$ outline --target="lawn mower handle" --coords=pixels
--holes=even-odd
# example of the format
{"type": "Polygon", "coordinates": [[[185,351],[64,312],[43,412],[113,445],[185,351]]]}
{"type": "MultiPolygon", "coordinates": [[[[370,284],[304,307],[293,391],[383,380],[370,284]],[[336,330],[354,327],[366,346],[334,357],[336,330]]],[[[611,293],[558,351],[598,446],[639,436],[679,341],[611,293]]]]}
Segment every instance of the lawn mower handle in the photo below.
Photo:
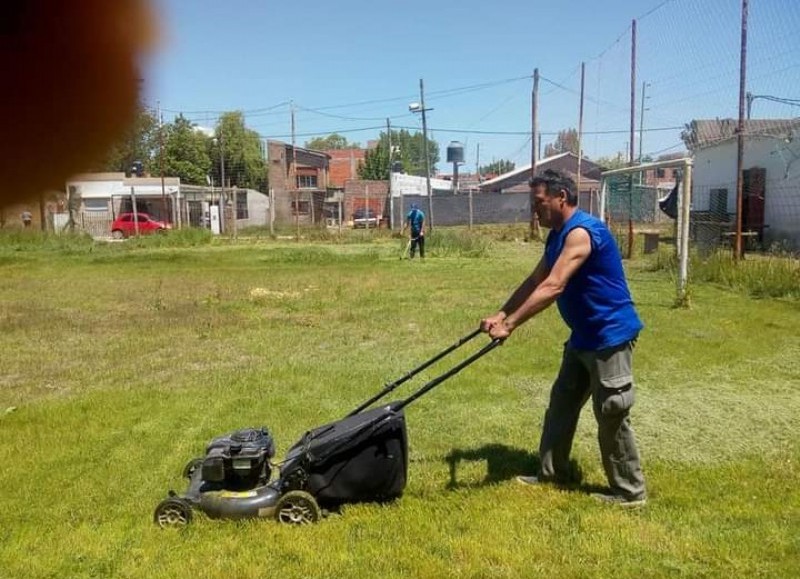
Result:
{"type": "Polygon", "coordinates": [[[352,416],[361,412],[385,396],[420,372],[479,335],[482,331],[478,329],[465,336],[452,345],[411,371],[394,381],[386,385],[383,390],[362,404],[347,416],[352,416]]]}
{"type": "Polygon", "coordinates": [[[409,397],[397,404],[392,405],[393,411],[399,411],[438,385],[474,362],[501,344],[504,339],[496,338],[472,355],[446,372],[435,378],[430,381],[409,397]]]}

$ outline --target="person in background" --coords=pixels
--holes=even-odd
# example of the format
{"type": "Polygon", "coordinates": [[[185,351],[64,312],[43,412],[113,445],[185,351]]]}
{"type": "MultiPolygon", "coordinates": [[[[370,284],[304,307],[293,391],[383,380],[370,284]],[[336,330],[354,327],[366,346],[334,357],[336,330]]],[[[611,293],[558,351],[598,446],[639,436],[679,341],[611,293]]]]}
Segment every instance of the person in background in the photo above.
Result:
{"type": "Polygon", "coordinates": [[[555,302],[571,333],[564,347],[560,370],[551,390],[549,405],[545,415],[539,451],[541,464],[538,476],[518,476],[519,482],[534,485],[545,482],[566,482],[569,477],[569,456],[581,409],[590,397],[597,423],[600,452],[610,492],[594,494],[595,498],[607,503],[627,507],[642,506],[646,501],[645,482],[629,413],[634,401],[632,358],[634,344],[643,325],[638,317],[628,288],[616,242],[603,222],[578,208],[575,187],[571,179],[555,171],[545,171],[542,176],[533,178],[530,183],[534,197],[534,209],[544,227],[550,228],[543,256],[533,271],[514,292],[498,312],[482,320],[480,327],[494,339],[507,339],[516,328],[555,302]]]}
{"type": "Polygon", "coordinates": [[[410,210],[406,216],[405,223],[402,232],[403,234],[408,227],[410,230],[410,258],[414,258],[417,246],[419,247],[420,258],[425,259],[425,235],[424,228],[425,214],[419,208],[417,204],[412,204],[410,210]]]}

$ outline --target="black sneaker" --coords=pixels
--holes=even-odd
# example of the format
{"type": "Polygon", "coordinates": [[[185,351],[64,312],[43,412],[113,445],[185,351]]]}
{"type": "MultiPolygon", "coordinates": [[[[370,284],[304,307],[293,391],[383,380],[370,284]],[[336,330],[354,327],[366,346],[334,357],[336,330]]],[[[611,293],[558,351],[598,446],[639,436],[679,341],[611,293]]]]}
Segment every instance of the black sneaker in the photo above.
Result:
{"type": "Polygon", "coordinates": [[[644,506],[647,504],[647,500],[644,496],[637,498],[628,498],[620,495],[601,493],[592,493],[591,496],[597,500],[606,504],[613,505],[623,508],[635,508],[644,506]]]}

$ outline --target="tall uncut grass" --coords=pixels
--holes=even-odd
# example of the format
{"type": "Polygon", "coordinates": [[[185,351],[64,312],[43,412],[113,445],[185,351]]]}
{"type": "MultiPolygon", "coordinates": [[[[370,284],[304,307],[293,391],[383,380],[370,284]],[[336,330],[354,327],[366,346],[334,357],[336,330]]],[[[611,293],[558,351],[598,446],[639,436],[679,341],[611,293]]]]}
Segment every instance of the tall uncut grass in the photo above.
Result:
{"type": "MultiPolygon", "coordinates": [[[[240,578],[637,577],[795,577],[800,575],[800,365],[800,310],[795,299],[751,299],[748,293],[694,280],[692,309],[675,310],[673,274],[637,259],[627,264],[632,293],[646,327],[636,347],[637,402],[632,412],[650,496],[647,507],[628,512],[597,503],[588,492],[605,485],[591,409],[584,409],[572,455],[582,481],[572,489],[522,487],[514,477],[536,471],[538,435],[566,332],[554,307],[518,330],[506,343],[407,407],[409,478],[403,498],[388,504],[347,505],[315,526],[292,529],[270,521],[211,521],[198,513],[192,527],[177,532],[160,530],[152,524],[152,511],[169,490],[184,491],[183,467],[214,437],[244,426],[268,426],[276,441],[278,461],[309,428],[339,419],[384,386],[473,330],[482,316],[493,312],[541,257],[541,243],[525,243],[510,230],[466,232],[441,228],[432,232],[427,261],[398,260],[405,238],[368,234],[359,242],[330,243],[240,236],[239,240],[165,236],[115,243],[0,235],[0,577],[240,578]]],[[[403,397],[450,366],[445,360],[394,392],[389,399],[403,397]]],[[[450,357],[454,364],[487,342],[482,335],[450,357]]]]}
{"type": "MultiPolygon", "coordinates": [[[[744,292],[754,297],[763,297],[800,299],[800,259],[794,254],[786,251],[778,250],[757,254],[746,254],[743,260],[736,261],[730,251],[719,250],[710,254],[704,255],[692,253],[689,266],[690,285],[696,283],[708,283],[717,284],[744,292]]],[[[677,271],[677,261],[673,248],[663,248],[649,263],[648,267],[654,270],[677,271]]]]}

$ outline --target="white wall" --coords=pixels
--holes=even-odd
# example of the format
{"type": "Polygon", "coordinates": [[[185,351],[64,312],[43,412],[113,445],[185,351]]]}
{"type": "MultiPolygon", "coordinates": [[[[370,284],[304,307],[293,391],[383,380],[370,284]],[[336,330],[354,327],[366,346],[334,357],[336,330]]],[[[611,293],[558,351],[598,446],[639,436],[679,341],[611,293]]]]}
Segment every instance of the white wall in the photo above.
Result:
{"type": "MultiPolygon", "coordinates": [[[[785,138],[752,137],[747,140],[744,152],[744,169],[759,167],[766,169],[765,224],[769,226],[765,231],[766,242],[787,240],[800,248],[800,136],[796,132],[788,143],[785,138]]],[[[728,213],[736,214],[736,170],[737,144],[734,139],[715,146],[696,151],[694,155],[693,190],[692,210],[709,211],[709,190],[723,188],[728,190],[728,213]]]]}
{"type": "MultiPolygon", "coordinates": [[[[393,197],[398,197],[402,195],[418,195],[427,196],[427,186],[426,179],[422,177],[398,173],[391,173],[391,189],[393,197]]],[[[448,191],[452,190],[452,182],[447,180],[431,178],[430,183],[431,189],[448,191]]]]}
{"type": "Polygon", "coordinates": [[[247,195],[248,219],[237,219],[237,227],[258,226],[269,225],[269,199],[268,195],[252,189],[246,190],[247,195]]]}
{"type": "MultiPolygon", "coordinates": [[[[78,177],[67,182],[67,186],[78,186],[82,199],[110,199],[117,196],[129,196],[131,192],[131,187],[125,185],[124,175],[121,173],[119,178],[97,179],[82,179],[78,177]]],[[[151,197],[162,195],[162,188],[160,183],[147,185],[139,184],[135,185],[135,194],[151,197]]],[[[179,187],[172,185],[167,185],[164,189],[165,194],[170,196],[179,191],[179,187]]]]}
{"type": "Polygon", "coordinates": [[[118,180],[98,181],[70,181],[67,185],[78,186],[82,199],[110,199],[117,189],[122,188],[122,179],[118,180]]]}

